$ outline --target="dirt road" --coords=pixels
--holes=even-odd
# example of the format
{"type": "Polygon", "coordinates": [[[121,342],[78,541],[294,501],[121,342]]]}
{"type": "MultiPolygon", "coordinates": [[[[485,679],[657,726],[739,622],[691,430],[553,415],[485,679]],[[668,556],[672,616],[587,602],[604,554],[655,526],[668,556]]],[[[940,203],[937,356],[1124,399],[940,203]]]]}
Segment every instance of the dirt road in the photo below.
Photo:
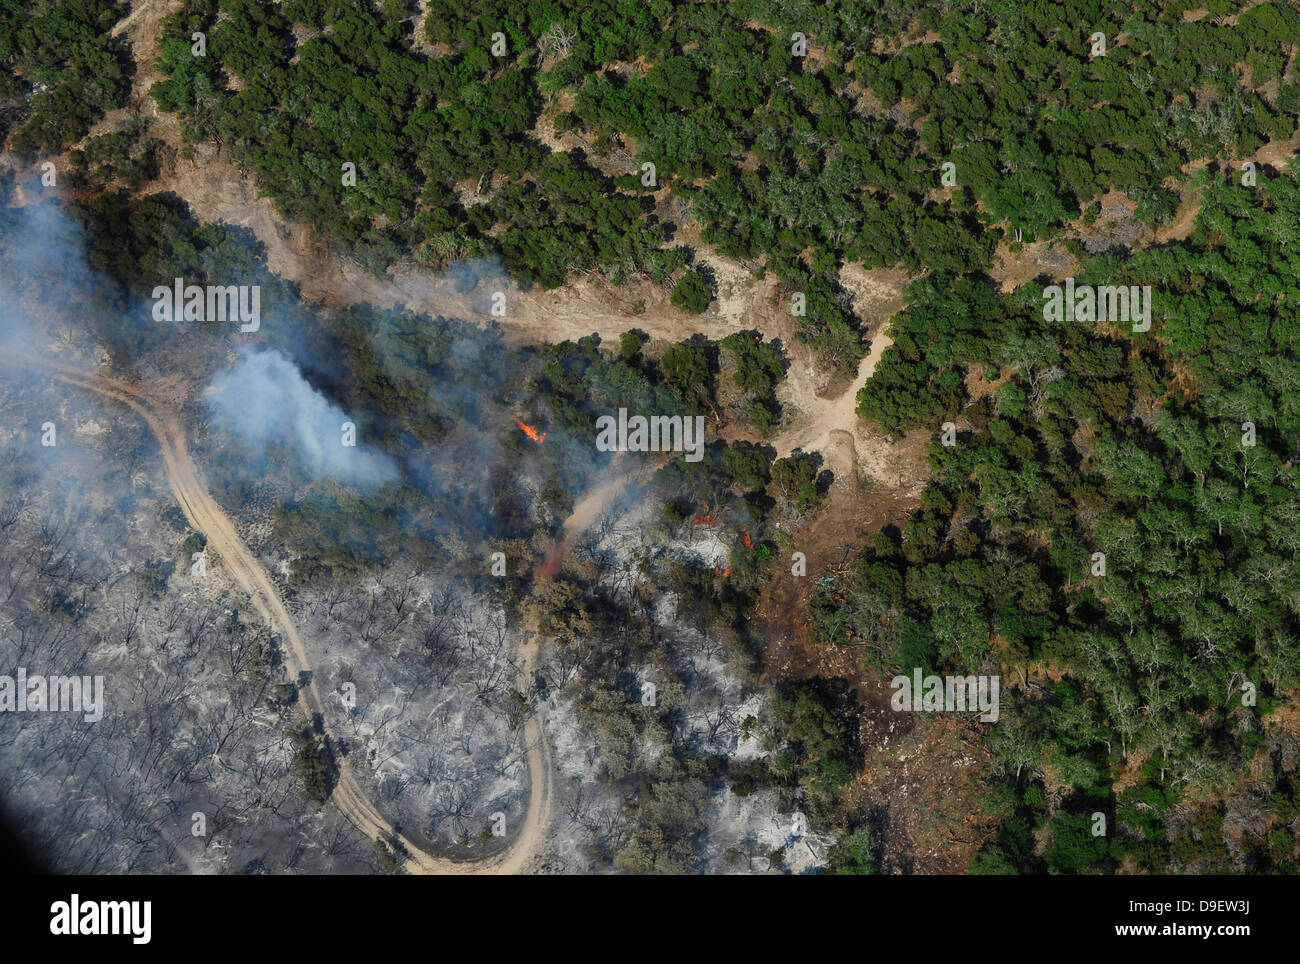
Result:
{"type": "Polygon", "coordinates": [[[787,457],[796,449],[807,451],[821,451],[827,448],[834,432],[847,432],[851,437],[858,422],[856,412],[858,392],[871,377],[883,353],[894,342],[888,335],[881,333],[873,338],[869,354],[860,362],[857,377],[839,396],[828,398],[804,396],[800,401],[803,417],[790,429],[784,430],[772,441],[779,457],[787,457]]]}
{"type": "MultiPolygon", "coordinates": [[[[311,668],[303,642],[271,579],[241,539],[232,521],[210,495],[189,453],[185,432],[178,419],[160,408],[142,386],[64,365],[39,356],[0,349],[0,361],[45,371],[54,379],[121,402],[142,417],[159,442],[169,485],[192,526],[206,536],[208,546],[219,556],[237,585],[248,594],[256,610],[283,637],[289,677],[295,679],[311,668]]],[[[523,870],[541,843],[550,820],[552,795],[552,768],[539,708],[525,723],[529,784],[529,808],[521,831],[505,852],[475,861],[462,862],[431,856],[396,831],[361,790],[348,759],[338,759],[339,775],[331,799],[363,834],[399,845],[406,857],[403,866],[407,872],[436,874],[517,873],[523,870]]],[[[337,745],[314,680],[299,689],[299,703],[310,720],[318,714],[329,738],[337,745]]],[[[530,687],[538,644],[535,637],[519,648],[519,685],[526,693],[530,687]]]]}

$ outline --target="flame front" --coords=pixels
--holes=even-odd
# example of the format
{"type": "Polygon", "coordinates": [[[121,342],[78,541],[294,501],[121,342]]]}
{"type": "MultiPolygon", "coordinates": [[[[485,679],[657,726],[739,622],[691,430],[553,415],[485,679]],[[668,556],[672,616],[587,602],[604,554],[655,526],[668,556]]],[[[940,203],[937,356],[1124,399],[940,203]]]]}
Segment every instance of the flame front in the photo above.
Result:
{"type": "Polygon", "coordinates": [[[515,420],[518,425],[530,439],[539,444],[544,442],[546,435],[545,431],[540,431],[535,427],[524,422],[516,417],[515,420]]]}

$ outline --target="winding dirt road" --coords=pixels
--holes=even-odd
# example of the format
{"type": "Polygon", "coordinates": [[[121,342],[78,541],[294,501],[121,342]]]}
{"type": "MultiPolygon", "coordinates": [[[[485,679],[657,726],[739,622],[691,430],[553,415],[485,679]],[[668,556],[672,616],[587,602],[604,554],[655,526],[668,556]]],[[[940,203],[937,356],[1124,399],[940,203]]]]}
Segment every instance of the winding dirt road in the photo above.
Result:
{"type": "MultiPolygon", "coordinates": [[[[232,521],[211,497],[188,450],[185,431],[177,418],[160,407],[142,386],[9,349],[0,349],[0,361],[40,370],[60,381],[123,403],[143,419],[159,442],[169,485],[192,526],[206,536],[208,546],[216,551],[238,586],[249,595],[256,610],[284,638],[286,663],[292,679],[311,669],[307,654],[295,625],[270,578],[241,539],[232,521]]],[[[523,827],[506,851],[474,861],[455,861],[430,855],[395,830],[363,792],[347,758],[338,759],[339,777],[330,799],[359,830],[371,839],[381,838],[405,852],[404,871],[423,874],[520,873],[543,841],[552,814],[552,767],[539,707],[523,725],[529,776],[529,804],[523,827]]],[[[314,680],[299,690],[298,701],[310,720],[318,715],[332,743],[338,745],[314,680]]],[[[535,634],[519,647],[519,685],[526,693],[531,687],[532,673],[539,647],[535,634]]]]}

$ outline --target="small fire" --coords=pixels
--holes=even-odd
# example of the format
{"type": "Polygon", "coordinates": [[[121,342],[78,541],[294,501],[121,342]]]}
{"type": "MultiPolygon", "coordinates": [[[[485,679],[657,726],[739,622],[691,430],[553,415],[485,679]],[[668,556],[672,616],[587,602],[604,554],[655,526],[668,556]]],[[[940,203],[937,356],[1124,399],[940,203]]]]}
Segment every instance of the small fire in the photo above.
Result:
{"type": "Polygon", "coordinates": [[[754,548],[752,544],[751,538],[748,532],[743,532],[743,537],[742,541],[746,549],[752,550],[754,548]]]}
{"type": "Polygon", "coordinates": [[[729,567],[723,571],[722,576],[724,579],[730,576],[733,570],[732,567],[729,567]]]}
{"type": "Polygon", "coordinates": [[[545,431],[540,431],[534,426],[528,424],[516,417],[515,420],[518,425],[530,439],[539,444],[544,442],[546,435],[545,431]]]}
{"type": "MultiPolygon", "coordinates": [[[[693,524],[699,524],[710,525],[714,524],[714,519],[711,513],[706,513],[706,514],[693,520],[693,524]]],[[[710,509],[709,503],[704,503],[702,507],[706,510],[710,509]]]]}
{"type": "Polygon", "coordinates": [[[569,548],[569,543],[567,539],[562,539],[554,545],[540,564],[534,567],[532,574],[534,586],[545,582],[554,576],[560,569],[569,548]]]}

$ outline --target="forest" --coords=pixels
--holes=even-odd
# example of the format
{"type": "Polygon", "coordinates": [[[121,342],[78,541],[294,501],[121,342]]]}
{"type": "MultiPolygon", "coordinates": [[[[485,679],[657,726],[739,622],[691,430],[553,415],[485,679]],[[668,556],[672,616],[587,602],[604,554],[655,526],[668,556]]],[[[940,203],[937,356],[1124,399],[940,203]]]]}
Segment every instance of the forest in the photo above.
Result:
{"type": "Polygon", "coordinates": [[[127,13],[127,3],[90,0],[41,0],[35,4],[10,0],[0,5],[0,138],[13,153],[27,160],[56,155],[85,136],[106,112],[126,105],[134,68],[126,42],[110,35],[111,28],[127,13]]]}
{"type": "Polygon", "coordinates": [[[977,872],[1296,872],[1296,765],[1265,720],[1299,681],[1300,480],[1295,463],[1300,450],[1297,256],[1288,241],[1300,214],[1300,171],[1294,165],[1247,188],[1234,169],[1212,168],[1197,178],[1205,200],[1191,237],[1181,244],[1087,261],[1082,279],[1142,279],[1157,286],[1155,321],[1148,334],[1044,319],[1041,285],[1029,284],[1004,297],[987,279],[931,277],[914,285],[893,327],[896,340],[860,396],[859,413],[894,429],[925,425],[936,431],[931,458],[934,479],[905,525],[881,532],[853,564],[849,582],[820,590],[813,604],[820,645],[852,648],[865,664],[968,673],[995,667],[1017,683],[1012,713],[988,735],[995,757],[988,805],[1004,815],[997,836],[971,866],[977,872]],[[1248,790],[1259,805],[1235,855],[1224,848],[1224,814],[1248,790]],[[1051,845],[1040,855],[1032,843],[1052,801],[1051,845]],[[983,373],[996,387],[974,399],[965,390],[970,373],[983,373]],[[1089,817],[1100,811],[1114,823],[1110,836],[1093,836],[1089,817]],[[939,422],[958,419],[956,445],[937,442],[939,422]],[[1242,780],[1263,764],[1262,786],[1242,780]]]}
{"type": "MultiPolygon", "coordinates": [[[[683,873],[704,865],[710,801],[769,793],[835,836],[826,871],[878,873],[881,829],[850,794],[867,761],[868,703],[843,674],[780,675],[756,612],[802,525],[817,522],[835,480],[820,454],[773,445],[786,417],[778,390],[806,346],[818,372],[847,385],[871,346],[845,281],[849,268],[906,270],[901,306],[884,330],[892,341],[854,398],[857,422],[889,440],[931,436],[916,505],[858,544],[834,579],[817,579],[808,610],[814,652],[870,681],[901,671],[1001,675],[1005,702],[971,808],[992,821],[969,873],[1294,873],[1300,870],[1300,747],[1280,722],[1300,681],[1300,313],[1300,165],[1242,162],[1296,137],[1300,9],[1278,0],[912,0],[542,0],[524,5],[504,0],[180,0],[161,23],[156,63],[135,64],[121,31],[130,3],[0,0],[0,136],[14,162],[0,173],[4,232],[16,232],[19,173],[61,156],[65,203],[102,285],[53,308],[78,312],[118,373],[156,364],[215,368],[225,348],[216,329],[168,330],[136,310],[158,278],[252,282],[284,322],[262,332],[316,390],[357,418],[366,441],[401,467],[396,480],[365,494],[284,463],[272,486],[230,464],[207,479],[220,503],[266,509],[265,529],[294,561],[285,588],[313,600],[398,566],[458,571],[511,620],[535,619],[600,762],[597,783],[626,802],[620,833],[593,832],[589,859],[600,868],[683,873]],[[305,307],[248,229],[200,220],[181,197],[149,186],[199,146],[217,146],[277,209],[377,276],[412,265],[433,274],[489,258],[525,289],[651,281],[698,334],[661,340],[639,329],[522,345],[499,326],[367,305],[305,307]],[[580,495],[618,468],[589,444],[593,419],[621,407],[640,414],[702,414],[711,426],[703,460],[663,459],[646,480],[638,533],[660,547],[720,546],[710,562],[645,549],[612,563],[591,537],[542,584],[535,579],[580,495]],[[1040,241],[1078,258],[1078,283],[1152,286],[1151,330],[1048,319],[1043,276],[1002,287],[1006,262],[1040,241]],[[723,293],[704,255],[727,258],[774,288],[798,346],[770,337],[754,318],[724,336],[705,333],[723,293]],[[1116,198],[1130,205],[1144,241],[1085,250],[1079,239],[1116,198]],[[713,658],[717,690],[769,697],[752,721],[725,719],[691,673],[713,658]],[[762,759],[730,760],[712,737],[729,730],[761,743],[762,759]],[[642,705],[635,683],[648,666],[669,678],[662,708],[642,705]],[[1196,210],[1189,235],[1152,242],[1182,207],[1196,210]],[[155,106],[187,143],[169,143],[147,116],[155,106]],[[504,554],[508,576],[488,577],[487,558],[504,554]],[[668,596],[680,626],[670,633],[659,605],[668,596]],[[147,68],[149,105],[131,86],[147,68]]],[[[285,718],[294,774],[314,803],[330,796],[330,750],[285,718]]],[[[198,459],[222,463],[201,403],[189,401],[198,459]]],[[[512,725],[535,696],[495,689],[512,725]]],[[[140,578],[156,603],[173,569],[153,567],[140,578]]]]}
{"type": "MultiPolygon", "coordinates": [[[[837,266],[846,262],[963,273],[986,268],[998,240],[1056,236],[1103,192],[1124,190],[1151,224],[1171,216],[1178,196],[1166,184],[1192,159],[1249,153],[1266,140],[1291,136],[1300,107],[1300,89],[1279,83],[1290,46],[1300,40],[1300,13],[1287,3],[1262,3],[1231,19],[1184,20],[1191,0],[1069,0],[1059,3],[983,2],[791,3],[751,0],[714,4],[551,1],[527,6],[523,23],[511,2],[432,1],[420,26],[404,5],[295,0],[269,7],[244,0],[189,0],[167,23],[154,99],[184,119],[187,136],[227,144],[289,216],[326,226],[339,244],[378,270],[412,249],[429,266],[497,251],[518,279],[554,288],[574,271],[665,279],[685,270],[693,255],[660,202],[665,189],[684,202],[718,252],[757,263],[809,300],[798,331],[834,365],[850,369],[865,352],[864,338],[838,287],[837,266]],[[539,125],[575,134],[583,146],[561,151],[544,144],[539,125]],[[191,55],[193,31],[211,36],[206,57],[191,55]],[[1104,56],[1091,52],[1094,33],[1107,36],[1104,56]],[[345,164],[354,165],[355,185],[340,176],[345,164]]],[[[1213,16],[1236,8],[1221,0],[1200,5],[1213,16]]]]}

